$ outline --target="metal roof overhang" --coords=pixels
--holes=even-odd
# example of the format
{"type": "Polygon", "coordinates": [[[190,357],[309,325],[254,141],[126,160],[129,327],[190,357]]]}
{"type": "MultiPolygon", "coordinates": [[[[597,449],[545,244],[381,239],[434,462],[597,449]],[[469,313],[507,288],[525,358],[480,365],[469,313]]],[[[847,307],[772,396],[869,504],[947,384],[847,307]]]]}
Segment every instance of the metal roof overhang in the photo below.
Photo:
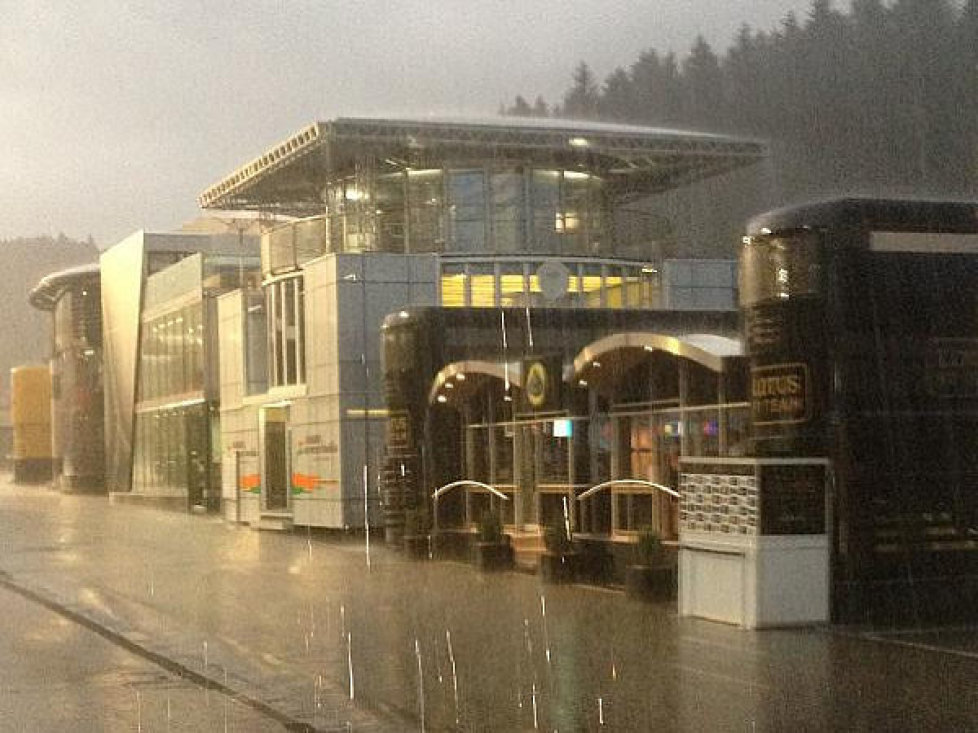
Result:
{"type": "Polygon", "coordinates": [[[569,169],[579,168],[607,178],[613,191],[624,198],[652,194],[759,162],[768,154],[764,142],[733,137],[667,129],[543,119],[506,118],[478,121],[340,118],[333,121],[313,123],[203,191],[197,203],[204,209],[257,209],[299,215],[322,210],[321,189],[328,180],[354,173],[357,162],[372,159],[393,169],[426,168],[486,159],[521,160],[569,169]]]}
{"type": "Polygon", "coordinates": [[[69,268],[44,276],[30,292],[28,298],[30,305],[41,310],[52,310],[65,290],[75,284],[90,281],[98,282],[100,275],[100,266],[98,262],[69,268]]]}
{"type": "Polygon", "coordinates": [[[691,334],[679,336],[647,332],[626,332],[609,335],[587,345],[578,353],[573,362],[573,374],[575,378],[587,378],[589,385],[598,374],[621,374],[637,364],[650,353],[662,352],[693,361],[717,373],[725,372],[727,359],[742,355],[740,340],[712,334],[691,334]]]}
{"type": "Polygon", "coordinates": [[[522,388],[521,366],[517,361],[507,364],[500,362],[491,362],[479,360],[466,360],[445,365],[436,375],[429,390],[428,403],[433,404],[440,394],[450,393],[455,400],[464,400],[484,385],[489,380],[507,381],[511,387],[522,388]],[[445,388],[448,383],[452,385],[451,389],[445,388]]]}

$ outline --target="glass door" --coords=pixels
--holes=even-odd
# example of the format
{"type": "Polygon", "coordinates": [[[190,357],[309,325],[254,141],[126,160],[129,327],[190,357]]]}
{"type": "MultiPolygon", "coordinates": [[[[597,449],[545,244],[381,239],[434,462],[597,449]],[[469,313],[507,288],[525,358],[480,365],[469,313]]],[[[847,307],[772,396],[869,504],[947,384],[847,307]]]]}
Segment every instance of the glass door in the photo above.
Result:
{"type": "Polygon", "coordinates": [[[264,509],[271,511],[280,511],[288,508],[289,488],[289,472],[290,454],[287,407],[265,407],[260,411],[261,419],[260,429],[262,444],[263,472],[262,488],[264,509]]]}

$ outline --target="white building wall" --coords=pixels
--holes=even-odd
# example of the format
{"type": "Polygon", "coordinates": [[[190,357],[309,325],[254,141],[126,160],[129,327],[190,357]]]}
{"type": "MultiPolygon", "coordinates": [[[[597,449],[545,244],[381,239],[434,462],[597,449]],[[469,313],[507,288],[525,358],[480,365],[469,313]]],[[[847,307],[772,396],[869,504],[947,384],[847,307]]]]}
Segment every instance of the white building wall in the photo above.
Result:
{"type": "Polygon", "coordinates": [[[243,291],[237,290],[219,297],[217,303],[219,330],[220,377],[219,381],[222,457],[221,506],[227,520],[256,523],[259,517],[260,466],[258,459],[258,418],[256,406],[245,404],[247,374],[245,364],[245,331],[244,326],[245,304],[243,291]]]}
{"type": "Polygon", "coordinates": [[[437,303],[438,261],[435,255],[403,255],[374,253],[328,255],[304,265],[306,336],[306,396],[291,400],[290,417],[292,436],[292,473],[305,485],[293,487],[293,524],[343,529],[363,527],[365,499],[372,517],[380,517],[378,478],[386,420],[380,366],[380,327],[386,315],[412,305],[433,305],[437,303]]]}
{"type": "Polygon", "coordinates": [[[690,259],[673,259],[662,262],[662,308],[673,310],[733,310],[737,308],[737,264],[735,260],[717,259],[694,260],[690,259]]]}

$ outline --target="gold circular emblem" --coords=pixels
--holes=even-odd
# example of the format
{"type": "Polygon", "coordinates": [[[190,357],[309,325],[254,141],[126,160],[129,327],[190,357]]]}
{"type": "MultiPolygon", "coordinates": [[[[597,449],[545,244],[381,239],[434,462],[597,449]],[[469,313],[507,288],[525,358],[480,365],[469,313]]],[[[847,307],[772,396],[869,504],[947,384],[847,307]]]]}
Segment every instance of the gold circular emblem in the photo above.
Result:
{"type": "Polygon", "coordinates": [[[543,406],[546,401],[548,376],[546,368],[542,362],[535,362],[530,365],[524,384],[524,387],[529,404],[536,409],[543,406]]]}

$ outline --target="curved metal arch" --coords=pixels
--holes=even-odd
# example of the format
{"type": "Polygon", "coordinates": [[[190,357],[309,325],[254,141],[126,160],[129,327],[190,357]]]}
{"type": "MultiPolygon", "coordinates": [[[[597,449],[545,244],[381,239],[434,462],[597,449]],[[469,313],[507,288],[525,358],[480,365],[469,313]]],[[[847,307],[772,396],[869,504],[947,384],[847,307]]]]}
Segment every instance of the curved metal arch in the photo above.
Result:
{"type": "Polygon", "coordinates": [[[493,362],[481,360],[466,360],[447,364],[437,373],[432,381],[428,396],[428,405],[433,404],[446,383],[452,381],[459,382],[460,374],[463,379],[471,375],[480,375],[501,380],[517,388],[522,388],[522,377],[520,364],[516,362],[507,363],[503,362],[493,362]]]}
{"type": "Polygon", "coordinates": [[[445,494],[454,489],[464,485],[469,485],[478,487],[487,490],[495,496],[503,500],[510,501],[509,497],[494,487],[479,481],[466,479],[462,479],[444,485],[435,490],[431,498],[436,500],[445,494]]]}
{"type": "Polygon", "coordinates": [[[680,498],[680,494],[671,488],[654,482],[637,479],[615,479],[603,482],[589,488],[580,495],[576,497],[576,501],[581,501],[600,491],[615,485],[637,485],[654,488],[676,498],[680,498]]]}
{"type": "Polygon", "coordinates": [[[692,334],[680,336],[650,332],[624,332],[610,335],[590,343],[580,350],[573,361],[573,376],[579,375],[596,360],[613,351],[630,348],[651,351],[661,351],[696,362],[716,373],[724,371],[724,357],[741,355],[742,351],[739,340],[712,334],[692,334]]]}

